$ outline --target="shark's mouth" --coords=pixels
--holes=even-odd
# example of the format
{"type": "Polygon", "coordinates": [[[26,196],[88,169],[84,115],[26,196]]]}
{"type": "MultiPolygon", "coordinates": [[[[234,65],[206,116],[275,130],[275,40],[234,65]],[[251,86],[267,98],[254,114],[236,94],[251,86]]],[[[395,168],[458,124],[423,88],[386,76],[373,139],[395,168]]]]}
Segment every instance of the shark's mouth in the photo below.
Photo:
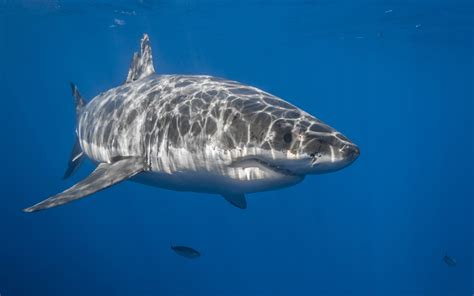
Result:
{"type": "Polygon", "coordinates": [[[321,153],[317,152],[319,153],[315,153],[310,155],[311,159],[311,166],[314,166],[319,164],[319,158],[320,160],[322,156],[321,153]]]}
{"type": "Polygon", "coordinates": [[[248,156],[236,160],[231,163],[230,167],[238,167],[245,168],[256,167],[270,170],[282,175],[291,176],[300,176],[300,175],[280,165],[276,164],[255,156],[248,156]]]}

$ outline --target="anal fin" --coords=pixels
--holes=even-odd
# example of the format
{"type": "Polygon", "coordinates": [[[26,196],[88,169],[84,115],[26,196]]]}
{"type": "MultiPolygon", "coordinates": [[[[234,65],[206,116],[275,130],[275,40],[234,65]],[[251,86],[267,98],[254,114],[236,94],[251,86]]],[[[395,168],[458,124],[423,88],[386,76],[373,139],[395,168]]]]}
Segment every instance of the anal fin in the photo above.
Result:
{"type": "Polygon", "coordinates": [[[54,207],[59,206],[84,197],[104,189],[132,177],[137,174],[145,170],[145,163],[142,157],[127,157],[112,163],[102,163],[86,178],[63,192],[50,197],[47,199],[31,207],[24,209],[25,212],[33,212],[54,207]]]}
{"type": "Polygon", "coordinates": [[[222,196],[230,203],[234,206],[241,209],[245,209],[247,208],[247,204],[246,199],[244,194],[223,194],[222,196]]]}

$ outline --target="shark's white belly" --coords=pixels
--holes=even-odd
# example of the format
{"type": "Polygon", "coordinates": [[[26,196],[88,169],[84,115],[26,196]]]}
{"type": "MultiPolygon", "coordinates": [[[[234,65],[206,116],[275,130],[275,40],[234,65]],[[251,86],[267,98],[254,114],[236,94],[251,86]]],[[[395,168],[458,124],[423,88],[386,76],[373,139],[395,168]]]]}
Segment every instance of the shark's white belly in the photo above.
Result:
{"type": "MultiPolygon", "coordinates": [[[[289,176],[281,175],[271,178],[267,178],[248,180],[241,180],[229,177],[228,175],[215,174],[205,171],[198,172],[194,171],[185,171],[181,172],[176,172],[172,174],[160,172],[143,172],[131,179],[132,181],[156,187],[179,191],[187,191],[209,193],[215,194],[234,193],[248,193],[273,190],[294,185],[303,180],[303,176],[289,176]]],[[[254,174],[261,169],[255,168],[238,169],[244,174],[254,174]]]]}
{"type": "Polygon", "coordinates": [[[303,176],[286,175],[259,164],[254,163],[243,165],[234,165],[236,160],[258,154],[260,151],[237,149],[225,152],[212,145],[207,145],[199,150],[191,151],[185,148],[168,148],[166,153],[158,153],[158,157],[150,160],[151,170],[140,174],[132,180],[149,185],[174,190],[213,193],[219,194],[228,193],[247,193],[271,190],[294,185],[302,180],[303,176]]]}

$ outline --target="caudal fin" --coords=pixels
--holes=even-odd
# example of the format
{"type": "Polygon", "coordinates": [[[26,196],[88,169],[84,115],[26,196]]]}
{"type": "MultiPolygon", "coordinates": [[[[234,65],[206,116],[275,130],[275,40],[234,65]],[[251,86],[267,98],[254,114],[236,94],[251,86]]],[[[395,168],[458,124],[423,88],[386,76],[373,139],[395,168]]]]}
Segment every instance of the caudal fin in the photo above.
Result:
{"type": "MultiPolygon", "coordinates": [[[[76,140],[70,155],[68,166],[62,179],[67,179],[78,169],[81,164],[84,157],[84,154],[80,145],[79,140],[76,135],[76,140]]],[[[71,82],[70,84],[72,92],[74,98],[76,117],[76,121],[79,117],[79,116],[86,104],[86,102],[79,92],[76,86],[71,82]]]]}
{"type": "Polygon", "coordinates": [[[70,156],[68,163],[68,166],[62,179],[66,179],[70,177],[80,166],[84,157],[84,154],[80,145],[79,141],[76,136],[76,140],[72,150],[70,156]]]}
{"type": "Polygon", "coordinates": [[[70,84],[72,92],[74,98],[76,114],[76,117],[78,117],[81,112],[83,108],[86,104],[86,102],[79,92],[78,89],[75,84],[71,82],[70,84]]]}

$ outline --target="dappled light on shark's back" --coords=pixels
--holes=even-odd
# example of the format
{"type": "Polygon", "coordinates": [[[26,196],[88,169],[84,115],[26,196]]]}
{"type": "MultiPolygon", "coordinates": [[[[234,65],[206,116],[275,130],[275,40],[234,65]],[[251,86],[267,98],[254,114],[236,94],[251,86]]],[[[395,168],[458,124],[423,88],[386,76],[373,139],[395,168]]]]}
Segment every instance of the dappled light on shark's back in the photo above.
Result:
{"type": "Polygon", "coordinates": [[[94,172],[72,187],[25,210],[31,212],[58,206],[84,197],[126,180],[174,190],[209,193],[221,196],[232,205],[241,209],[248,208],[245,194],[277,189],[294,185],[302,181],[306,175],[326,173],[345,168],[359,157],[359,148],[339,132],[306,112],[279,98],[257,88],[234,81],[203,75],[157,75],[153,66],[151,43],[146,33],[141,41],[140,52],[135,53],[125,83],[100,94],[87,103],[73,83],[72,89],[75,100],[77,123],[76,131],[77,137],[64,178],[71,176],[81,164],[85,156],[98,165],[94,172]]]}

